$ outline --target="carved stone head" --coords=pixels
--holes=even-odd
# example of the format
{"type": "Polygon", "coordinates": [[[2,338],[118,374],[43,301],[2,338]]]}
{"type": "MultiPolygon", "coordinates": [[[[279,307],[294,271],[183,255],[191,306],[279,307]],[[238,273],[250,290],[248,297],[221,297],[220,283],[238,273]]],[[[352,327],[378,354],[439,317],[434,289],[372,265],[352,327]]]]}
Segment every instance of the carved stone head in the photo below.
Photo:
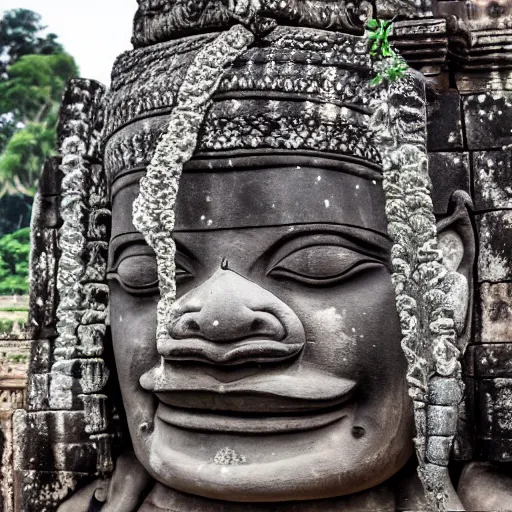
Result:
{"type": "MultiPolygon", "coordinates": [[[[226,71],[219,63],[229,51],[212,34],[193,35],[128,52],[116,62],[106,115],[105,168],[108,175],[112,208],[112,235],[109,247],[110,321],[116,366],[133,448],[143,467],[161,484],[186,493],[227,501],[270,502],[323,499],[357,493],[380,485],[398,473],[413,454],[414,421],[411,395],[424,418],[428,399],[427,383],[437,370],[457,388],[449,399],[435,404],[441,414],[451,414],[452,429],[417,432],[419,451],[441,467],[447,464],[460,398],[453,320],[460,338],[467,328],[472,251],[464,252],[465,238],[451,221],[463,219],[464,199],[459,199],[443,239],[449,267],[436,267],[439,256],[431,242],[435,228],[431,199],[404,201],[403,226],[393,204],[393,175],[384,171],[411,172],[410,184],[396,184],[398,193],[429,194],[421,148],[426,134],[421,80],[411,75],[394,95],[371,86],[372,64],[365,36],[320,30],[305,23],[305,27],[276,26],[249,46],[240,44],[226,71]],[[440,358],[430,355],[435,336],[403,305],[412,298],[397,283],[404,264],[447,276],[457,293],[452,295],[432,281],[431,289],[421,288],[423,276],[416,278],[416,293],[440,292],[418,309],[432,308],[442,336],[452,337],[453,348],[438,340],[440,358]],[[428,269],[416,261],[417,251],[434,254],[428,269]],[[216,80],[208,78],[208,66],[222,69],[216,80]],[[164,133],[174,130],[174,142],[170,145],[164,133]],[[443,324],[446,310],[456,314],[443,324]]],[[[149,22],[142,6],[138,23],[149,22]]]]}

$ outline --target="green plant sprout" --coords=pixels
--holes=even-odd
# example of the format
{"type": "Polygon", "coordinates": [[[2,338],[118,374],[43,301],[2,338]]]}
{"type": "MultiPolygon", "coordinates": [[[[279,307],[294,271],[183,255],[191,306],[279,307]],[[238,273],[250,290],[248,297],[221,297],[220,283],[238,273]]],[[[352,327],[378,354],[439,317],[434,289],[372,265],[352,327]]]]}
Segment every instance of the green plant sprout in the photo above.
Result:
{"type": "Polygon", "coordinates": [[[375,86],[379,85],[385,80],[393,82],[402,77],[408,68],[406,61],[392,49],[389,40],[389,36],[393,25],[393,21],[372,19],[367,24],[368,38],[371,43],[370,51],[370,55],[377,58],[376,68],[377,72],[376,76],[371,80],[371,84],[375,86]]]}

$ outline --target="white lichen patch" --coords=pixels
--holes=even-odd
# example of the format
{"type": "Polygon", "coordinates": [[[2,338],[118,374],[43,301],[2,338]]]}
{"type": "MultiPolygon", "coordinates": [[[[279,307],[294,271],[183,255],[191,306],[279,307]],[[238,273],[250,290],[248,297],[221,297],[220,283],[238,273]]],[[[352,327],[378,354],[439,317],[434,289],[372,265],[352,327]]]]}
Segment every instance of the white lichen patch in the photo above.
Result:
{"type": "Polygon", "coordinates": [[[348,332],[348,328],[346,324],[346,310],[339,311],[334,306],[326,309],[315,312],[314,317],[315,325],[321,326],[321,332],[315,334],[316,338],[320,339],[323,337],[331,339],[332,338],[339,340],[339,344],[340,356],[347,348],[347,346],[353,346],[356,342],[354,334],[355,330],[348,332]]]}
{"type": "Polygon", "coordinates": [[[494,158],[487,158],[477,155],[475,162],[475,177],[479,193],[487,208],[508,208],[512,207],[512,186],[508,177],[510,174],[510,162],[502,159],[496,160],[496,153],[489,153],[494,158]]]}
{"type": "Polygon", "coordinates": [[[228,447],[224,447],[217,452],[213,459],[214,464],[223,466],[240,465],[247,464],[247,460],[245,456],[239,454],[233,449],[228,447]]]}

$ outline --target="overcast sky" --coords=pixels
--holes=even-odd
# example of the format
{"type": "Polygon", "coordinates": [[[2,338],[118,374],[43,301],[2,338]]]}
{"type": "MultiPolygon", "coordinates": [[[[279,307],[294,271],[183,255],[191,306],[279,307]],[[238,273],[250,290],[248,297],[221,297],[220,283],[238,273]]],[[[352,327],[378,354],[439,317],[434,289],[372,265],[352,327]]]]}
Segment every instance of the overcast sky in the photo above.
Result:
{"type": "Polygon", "coordinates": [[[56,33],[67,51],[75,58],[80,68],[81,76],[87,78],[95,79],[105,84],[110,83],[110,72],[114,59],[123,51],[131,48],[130,40],[133,17],[137,7],[136,0],[0,0],[0,15],[5,10],[16,8],[26,8],[39,13],[42,17],[48,31],[56,33]]]}

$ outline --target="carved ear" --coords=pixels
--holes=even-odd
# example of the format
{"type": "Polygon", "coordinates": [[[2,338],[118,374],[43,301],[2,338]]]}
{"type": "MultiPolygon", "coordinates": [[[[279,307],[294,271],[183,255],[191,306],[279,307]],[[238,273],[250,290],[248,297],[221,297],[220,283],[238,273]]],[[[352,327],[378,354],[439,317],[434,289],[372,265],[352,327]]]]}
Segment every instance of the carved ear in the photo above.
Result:
{"type": "Polygon", "coordinates": [[[444,262],[449,271],[448,279],[450,283],[448,296],[454,310],[454,317],[459,346],[464,347],[469,340],[472,313],[473,297],[473,277],[475,257],[475,237],[470,215],[470,211],[472,207],[472,201],[468,194],[462,191],[456,191],[450,199],[449,210],[449,215],[438,222],[437,226],[439,247],[443,252],[444,262]]]}

